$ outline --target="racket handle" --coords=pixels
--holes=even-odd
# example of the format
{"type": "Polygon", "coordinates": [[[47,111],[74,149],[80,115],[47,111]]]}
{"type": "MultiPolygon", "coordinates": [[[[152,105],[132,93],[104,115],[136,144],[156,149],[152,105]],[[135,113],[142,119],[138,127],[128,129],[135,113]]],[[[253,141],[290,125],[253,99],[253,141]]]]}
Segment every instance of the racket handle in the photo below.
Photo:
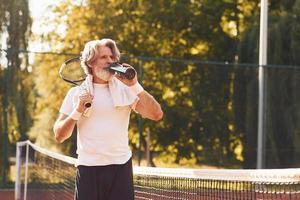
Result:
{"type": "Polygon", "coordinates": [[[87,108],[91,107],[91,103],[85,103],[85,107],[87,108]]]}

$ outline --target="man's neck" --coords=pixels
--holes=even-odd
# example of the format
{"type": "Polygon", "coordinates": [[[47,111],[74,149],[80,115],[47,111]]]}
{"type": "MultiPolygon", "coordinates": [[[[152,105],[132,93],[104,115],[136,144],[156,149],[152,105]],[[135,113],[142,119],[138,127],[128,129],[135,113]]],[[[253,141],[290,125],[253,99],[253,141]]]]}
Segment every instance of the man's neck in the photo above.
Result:
{"type": "Polygon", "coordinates": [[[93,82],[99,84],[106,84],[109,82],[107,81],[106,81],[95,76],[93,78],[93,82]]]}

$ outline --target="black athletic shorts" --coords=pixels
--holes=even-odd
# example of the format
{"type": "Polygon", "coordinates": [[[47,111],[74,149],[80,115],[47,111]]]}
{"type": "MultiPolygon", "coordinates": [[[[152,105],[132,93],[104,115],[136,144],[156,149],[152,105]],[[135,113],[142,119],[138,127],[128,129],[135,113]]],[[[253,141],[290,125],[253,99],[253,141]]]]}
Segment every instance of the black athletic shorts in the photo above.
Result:
{"type": "Polygon", "coordinates": [[[96,166],[83,166],[81,165],[77,167],[76,183],[75,194],[75,200],[134,200],[133,176],[132,171],[132,160],[130,159],[124,164],[118,165],[96,166]]]}

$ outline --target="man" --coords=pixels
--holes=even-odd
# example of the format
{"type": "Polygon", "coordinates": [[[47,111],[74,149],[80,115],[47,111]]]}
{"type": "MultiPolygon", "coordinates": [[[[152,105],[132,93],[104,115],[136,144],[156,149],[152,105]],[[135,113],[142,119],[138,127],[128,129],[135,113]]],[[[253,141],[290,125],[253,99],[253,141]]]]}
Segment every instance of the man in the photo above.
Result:
{"type": "MultiPolygon", "coordinates": [[[[86,44],[82,54],[82,64],[88,77],[84,84],[88,85],[88,79],[92,81],[92,86],[88,87],[83,91],[80,86],[71,88],[66,96],[60,109],[60,113],[55,123],[53,128],[56,140],[61,143],[71,136],[73,129],[77,124],[77,155],[78,153],[75,199],[80,200],[133,200],[134,198],[131,152],[128,145],[128,129],[130,114],[132,109],[146,118],[156,121],[162,119],[163,113],[159,104],[138,82],[136,75],[132,80],[128,80],[120,75],[112,75],[107,69],[111,63],[119,61],[120,57],[120,53],[114,41],[110,39],[104,39],[91,41],[86,44]],[[88,102],[92,105],[89,109],[85,106],[88,102]]],[[[127,67],[132,67],[125,64],[123,65],[127,67]]]]}

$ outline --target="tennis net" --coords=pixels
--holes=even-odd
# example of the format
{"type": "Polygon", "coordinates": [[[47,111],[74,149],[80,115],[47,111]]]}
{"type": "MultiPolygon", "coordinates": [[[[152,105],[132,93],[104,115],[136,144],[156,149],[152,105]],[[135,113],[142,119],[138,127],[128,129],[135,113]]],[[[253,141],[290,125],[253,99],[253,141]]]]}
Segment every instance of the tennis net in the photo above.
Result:
{"type": "MultiPolygon", "coordinates": [[[[276,199],[287,200],[300,199],[300,169],[277,169],[255,170],[234,170],[230,169],[226,170],[216,169],[186,169],[139,167],[134,167],[134,176],[135,200],[167,200],[171,199],[178,200],[196,200],[200,199],[207,200],[244,200],[276,199]]],[[[31,200],[40,199],[46,200],[51,199],[73,199],[73,195],[75,186],[75,177],[76,171],[74,158],[61,155],[42,148],[27,141],[17,143],[15,199],[27,199],[31,200]]]]}

